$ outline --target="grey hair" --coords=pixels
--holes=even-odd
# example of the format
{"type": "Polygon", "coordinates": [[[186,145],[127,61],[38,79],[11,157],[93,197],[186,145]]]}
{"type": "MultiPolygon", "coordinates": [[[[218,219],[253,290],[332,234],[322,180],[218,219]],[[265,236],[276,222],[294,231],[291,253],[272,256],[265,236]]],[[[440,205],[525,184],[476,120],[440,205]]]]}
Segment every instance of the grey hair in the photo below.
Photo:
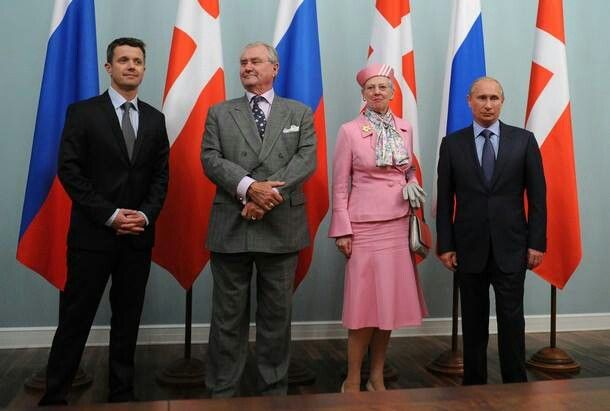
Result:
{"type": "MultiPolygon", "coordinates": [[[[389,77],[382,75],[378,75],[380,76],[373,76],[369,78],[378,77],[384,77],[387,79],[389,87],[392,92],[394,92],[394,84],[393,80],[389,77]]],[[[361,88],[362,92],[364,92],[366,83],[367,83],[369,79],[367,79],[364,84],[361,88]]]]}
{"type": "Polygon", "coordinates": [[[498,86],[500,90],[501,97],[504,98],[504,93],[503,88],[500,82],[496,79],[492,77],[488,76],[481,76],[472,82],[468,92],[468,96],[472,96],[471,95],[476,84],[482,81],[487,80],[495,82],[498,86]]]}
{"type": "Polygon", "coordinates": [[[279,64],[279,57],[277,52],[275,48],[267,43],[261,41],[257,41],[247,44],[243,49],[242,53],[247,49],[260,46],[264,47],[267,51],[269,62],[273,64],[279,64]]]}

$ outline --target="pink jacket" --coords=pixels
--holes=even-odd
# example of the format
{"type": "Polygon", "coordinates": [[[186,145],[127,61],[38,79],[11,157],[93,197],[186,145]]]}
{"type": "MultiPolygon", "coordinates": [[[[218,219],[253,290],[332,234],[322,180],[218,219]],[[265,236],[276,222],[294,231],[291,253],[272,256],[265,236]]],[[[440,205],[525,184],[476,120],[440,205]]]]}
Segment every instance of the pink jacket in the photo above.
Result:
{"type": "Polygon", "coordinates": [[[329,231],[329,237],[339,237],[352,234],[351,222],[385,221],[405,216],[409,211],[409,203],[403,199],[402,189],[408,182],[416,181],[415,171],[412,165],[413,158],[412,147],[412,127],[407,121],[394,116],[396,127],[403,138],[409,154],[409,163],[399,167],[375,167],[375,154],[376,134],[372,125],[362,114],[361,115],[355,119],[342,125],[338,134],[333,160],[332,193],[332,214],[329,231]]]}

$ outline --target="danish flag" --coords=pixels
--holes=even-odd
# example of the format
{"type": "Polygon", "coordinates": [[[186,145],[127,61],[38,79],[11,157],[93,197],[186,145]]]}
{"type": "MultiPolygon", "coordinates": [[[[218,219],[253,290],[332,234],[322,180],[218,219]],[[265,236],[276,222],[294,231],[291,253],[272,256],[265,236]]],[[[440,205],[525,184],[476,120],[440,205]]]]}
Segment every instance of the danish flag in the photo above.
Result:
{"type": "Polygon", "coordinates": [[[540,145],[547,187],[547,251],[542,264],[533,270],[551,284],[559,288],[563,288],[577,267],[582,257],[582,252],[578,202],[568,82],[562,0],[539,0],[534,51],[531,72],[529,93],[526,111],[526,128],[534,133],[540,145]]]}
{"type": "Polygon", "coordinates": [[[184,289],[189,289],[209,259],[209,253],[203,246],[207,233],[210,210],[216,187],[204,175],[200,158],[200,152],[205,120],[209,107],[225,99],[224,77],[219,16],[219,0],[180,0],[173,34],[163,100],[163,106],[170,145],[170,177],[166,201],[157,222],[155,246],[153,250],[153,260],[171,273],[184,289]]]}
{"type": "Polygon", "coordinates": [[[372,33],[368,53],[368,63],[374,63],[387,64],[396,71],[394,89],[394,97],[390,103],[390,108],[396,116],[406,119],[412,126],[413,133],[412,138],[413,144],[414,164],[416,168],[416,173],[419,183],[423,185],[422,173],[419,165],[420,147],[418,129],[418,123],[414,56],[412,34],[412,21],[409,0],[376,0],[372,29],[372,33]]]}

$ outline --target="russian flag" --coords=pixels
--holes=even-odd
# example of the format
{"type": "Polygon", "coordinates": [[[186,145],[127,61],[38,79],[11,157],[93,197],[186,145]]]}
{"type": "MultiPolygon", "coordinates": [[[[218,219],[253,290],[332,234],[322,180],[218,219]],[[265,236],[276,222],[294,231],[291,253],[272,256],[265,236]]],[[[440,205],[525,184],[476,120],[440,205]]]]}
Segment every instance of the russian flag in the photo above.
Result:
{"type": "MultiPolygon", "coordinates": [[[[469,125],[473,122],[472,114],[466,99],[470,86],[475,79],[486,75],[485,63],[482,18],[480,0],[456,0],[453,4],[453,16],[449,42],[442,103],[437,146],[437,164],[438,162],[438,153],[443,137],[469,125]]],[[[435,171],[432,206],[433,214],[436,214],[437,171],[435,171]]]]}
{"type": "Polygon", "coordinates": [[[280,2],[275,29],[274,44],[279,54],[280,70],[274,84],[274,90],[280,96],[297,100],[307,105],[312,109],[314,117],[314,126],[317,137],[317,169],[304,185],[304,191],[307,199],[306,208],[310,236],[313,244],[300,252],[295,279],[295,290],[308,272],[313,252],[313,245],[318,227],[327,212],[329,202],[328,191],[325,115],[324,108],[320,52],[317,19],[316,4],[315,0],[287,0],[280,2]]]}
{"type": "Polygon", "coordinates": [[[38,107],[27,183],[17,250],[17,259],[26,266],[37,272],[57,288],[63,290],[66,279],[66,238],[68,229],[71,203],[57,178],[57,165],[58,151],[67,108],[70,103],[98,95],[99,87],[94,0],[56,0],[54,8],[38,107]]]}

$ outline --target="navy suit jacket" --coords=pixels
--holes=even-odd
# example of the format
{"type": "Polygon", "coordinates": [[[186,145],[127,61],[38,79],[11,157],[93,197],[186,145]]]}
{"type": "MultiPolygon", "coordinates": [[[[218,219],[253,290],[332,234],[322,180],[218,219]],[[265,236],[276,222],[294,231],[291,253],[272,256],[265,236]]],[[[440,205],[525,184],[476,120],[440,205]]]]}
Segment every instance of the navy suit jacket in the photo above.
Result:
{"type": "Polygon", "coordinates": [[[437,226],[437,250],[439,254],[456,251],[459,272],[478,273],[485,269],[490,251],[502,272],[517,272],[526,269],[528,247],[542,252],[546,250],[546,188],[540,151],[534,135],[530,131],[500,123],[500,136],[498,152],[491,184],[487,186],[476,154],[473,127],[469,126],[445,137],[441,143],[438,167],[437,226]],[[524,200],[527,196],[527,216],[524,200]]]}
{"type": "Polygon", "coordinates": [[[167,191],[169,146],[163,114],[143,101],[138,100],[139,124],[133,156],[130,162],[118,118],[109,96],[106,92],[98,96],[72,104],[68,109],[59,152],[58,177],[72,201],[71,221],[68,236],[68,246],[82,249],[101,250],[111,249],[118,238],[114,230],[104,224],[118,207],[144,211],[150,223],[139,236],[128,236],[133,246],[140,248],[152,247],[154,242],[154,224],[163,204],[167,191]]]}

